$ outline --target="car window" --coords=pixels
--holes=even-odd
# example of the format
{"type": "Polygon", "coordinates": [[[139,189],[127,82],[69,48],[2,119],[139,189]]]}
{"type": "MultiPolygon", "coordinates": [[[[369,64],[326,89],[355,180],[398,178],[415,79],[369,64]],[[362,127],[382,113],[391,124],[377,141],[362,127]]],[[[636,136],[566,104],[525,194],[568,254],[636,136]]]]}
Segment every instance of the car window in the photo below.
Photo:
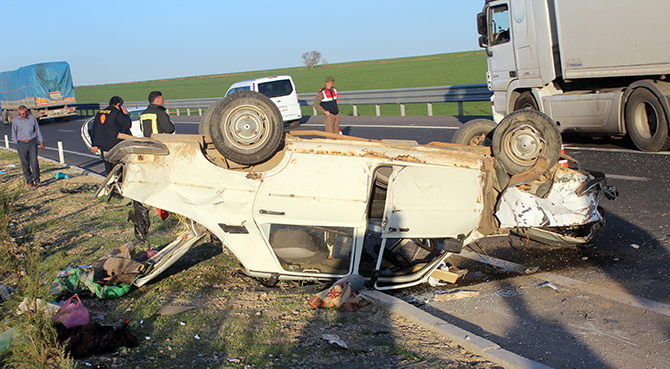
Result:
{"type": "Polygon", "coordinates": [[[263,83],[259,83],[258,88],[258,92],[270,98],[288,95],[294,92],[290,80],[284,80],[280,80],[263,83]]]}
{"type": "Polygon", "coordinates": [[[227,92],[226,96],[227,96],[235,92],[242,91],[249,91],[251,90],[250,86],[244,86],[240,87],[232,88],[227,92]]]}
{"type": "Polygon", "coordinates": [[[133,111],[129,111],[129,115],[132,121],[133,120],[139,120],[141,115],[144,110],[137,110],[133,111]]]}

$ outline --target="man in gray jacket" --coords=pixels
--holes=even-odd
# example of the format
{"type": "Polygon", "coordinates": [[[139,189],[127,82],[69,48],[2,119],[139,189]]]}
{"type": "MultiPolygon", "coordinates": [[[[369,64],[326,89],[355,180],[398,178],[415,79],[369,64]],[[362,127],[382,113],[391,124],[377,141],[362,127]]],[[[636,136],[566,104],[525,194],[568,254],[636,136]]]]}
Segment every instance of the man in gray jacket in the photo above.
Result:
{"type": "Polygon", "coordinates": [[[22,105],[18,109],[19,115],[12,120],[11,135],[11,141],[16,143],[22,169],[26,182],[29,187],[37,187],[41,186],[40,177],[40,173],[37,150],[38,145],[43,152],[45,148],[43,138],[37,119],[28,112],[26,106],[22,105]]]}

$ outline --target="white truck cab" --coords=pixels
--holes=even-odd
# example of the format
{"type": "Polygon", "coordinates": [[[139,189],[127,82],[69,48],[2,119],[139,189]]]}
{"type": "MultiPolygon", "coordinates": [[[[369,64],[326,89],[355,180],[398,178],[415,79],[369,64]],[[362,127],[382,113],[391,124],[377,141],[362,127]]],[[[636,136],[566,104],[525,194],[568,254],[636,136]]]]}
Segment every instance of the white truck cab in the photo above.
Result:
{"type": "Polygon", "coordinates": [[[280,75],[236,82],[227,91],[226,96],[239,91],[252,91],[261,93],[271,99],[277,106],[281,112],[284,123],[292,127],[297,127],[302,116],[296,88],[291,76],[287,75],[280,75]]]}

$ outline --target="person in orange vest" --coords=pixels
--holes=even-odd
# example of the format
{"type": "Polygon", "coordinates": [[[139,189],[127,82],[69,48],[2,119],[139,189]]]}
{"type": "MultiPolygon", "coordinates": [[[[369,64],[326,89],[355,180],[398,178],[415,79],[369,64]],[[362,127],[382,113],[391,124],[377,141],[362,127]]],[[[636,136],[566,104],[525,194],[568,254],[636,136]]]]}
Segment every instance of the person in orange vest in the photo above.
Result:
{"type": "Polygon", "coordinates": [[[328,76],[326,79],[325,87],[318,92],[313,104],[317,111],[324,115],[324,123],[326,132],[341,134],[339,126],[339,110],[338,106],[339,98],[337,91],[333,86],[334,84],[334,77],[328,76]]]}

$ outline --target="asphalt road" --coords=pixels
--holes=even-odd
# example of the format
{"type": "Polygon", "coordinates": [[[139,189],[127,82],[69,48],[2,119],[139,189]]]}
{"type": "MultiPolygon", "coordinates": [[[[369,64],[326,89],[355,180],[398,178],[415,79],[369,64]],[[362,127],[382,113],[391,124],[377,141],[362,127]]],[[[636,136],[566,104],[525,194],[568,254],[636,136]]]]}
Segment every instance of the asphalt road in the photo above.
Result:
{"type": "MultiPolygon", "coordinates": [[[[470,249],[468,255],[485,254],[489,264],[458,256],[448,259],[454,264],[470,271],[456,286],[420,287],[403,291],[397,295],[458,326],[490,340],[508,350],[554,368],[666,368],[670,359],[670,282],[668,275],[670,260],[670,226],[668,222],[670,201],[670,153],[644,153],[634,150],[628,139],[594,139],[564,136],[565,150],[585,168],[606,172],[610,183],[618,187],[621,196],[613,201],[601,200],[607,220],[606,229],[585,248],[548,248],[516,236],[487,239],[470,249]],[[478,296],[452,301],[435,301],[436,290],[451,290],[455,288],[476,291],[478,296]],[[537,268],[533,274],[513,272],[490,265],[494,258],[512,262],[521,270],[537,268]],[[550,282],[553,287],[539,287],[543,282],[550,282]]],[[[412,139],[420,143],[435,141],[449,142],[456,129],[464,122],[478,117],[448,117],[342,117],[340,125],[345,134],[369,138],[412,139]]],[[[57,142],[62,141],[66,162],[100,174],[104,168],[98,158],[87,150],[80,137],[81,118],[68,122],[41,125],[47,149],[41,155],[58,160],[57,142]]],[[[197,133],[199,117],[172,116],[179,133],[197,133]]],[[[298,129],[323,129],[321,117],[306,117],[298,129]]],[[[0,127],[0,134],[9,136],[9,125],[0,127]]]]}

